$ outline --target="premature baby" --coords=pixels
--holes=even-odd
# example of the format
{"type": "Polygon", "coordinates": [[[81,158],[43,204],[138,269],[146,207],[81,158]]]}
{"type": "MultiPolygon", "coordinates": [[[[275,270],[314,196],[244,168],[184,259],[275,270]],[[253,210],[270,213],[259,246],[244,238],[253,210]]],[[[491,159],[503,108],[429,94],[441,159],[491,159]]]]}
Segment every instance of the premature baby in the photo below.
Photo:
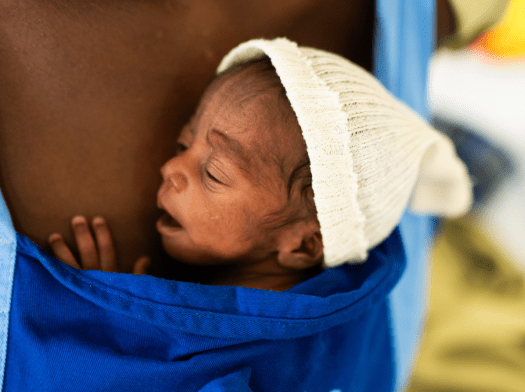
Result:
{"type": "MultiPolygon", "coordinates": [[[[302,133],[283,86],[269,58],[265,57],[232,68],[218,75],[207,88],[191,120],[183,127],[177,142],[177,154],[160,168],[163,182],[158,192],[158,207],[165,211],[156,225],[166,251],[170,256],[184,263],[205,266],[220,266],[220,274],[209,284],[241,286],[280,291],[291,287],[320,271],[323,257],[323,245],[313,197],[310,163],[302,133]]],[[[72,226],[81,260],[76,259],[59,233],[50,234],[49,242],[56,257],[69,265],[79,268],[118,272],[118,265],[108,226],[103,217],[95,217],[92,221],[93,237],[86,218],[79,216],[72,218],[72,226]]],[[[134,273],[141,274],[146,273],[149,257],[141,257],[135,262],[134,273]]]]}
{"type": "MultiPolygon", "coordinates": [[[[158,192],[158,206],[165,212],[156,224],[166,252],[186,264],[218,268],[218,273],[206,283],[276,290],[285,290],[329,267],[365,261],[370,250],[386,239],[398,224],[408,205],[413,211],[454,217],[466,212],[472,200],[471,185],[466,167],[457,156],[451,141],[431,127],[412,110],[392,96],[372,75],[344,58],[324,51],[303,47],[283,38],[271,40],[258,39],[242,43],[224,58],[218,68],[219,73],[206,90],[192,119],[181,131],[176,155],[161,168],[163,182],[158,192]]],[[[76,217],[71,220],[81,260],[77,261],[59,233],[51,234],[49,241],[56,258],[78,268],[119,271],[107,224],[99,216],[92,220],[94,239],[86,218],[76,217]]],[[[142,257],[135,264],[134,273],[145,273],[150,259],[142,257]]]]}

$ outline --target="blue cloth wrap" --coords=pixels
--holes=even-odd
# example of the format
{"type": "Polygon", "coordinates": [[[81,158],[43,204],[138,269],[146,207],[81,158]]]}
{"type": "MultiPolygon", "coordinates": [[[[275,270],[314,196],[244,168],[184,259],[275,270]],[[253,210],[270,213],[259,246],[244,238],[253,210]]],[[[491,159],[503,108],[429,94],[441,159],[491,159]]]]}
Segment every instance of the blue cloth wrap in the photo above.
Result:
{"type": "Polygon", "coordinates": [[[398,229],[371,253],[368,262],[360,265],[347,265],[325,271],[285,292],[279,292],[228,286],[213,286],[166,280],[149,276],[78,270],[46,254],[25,236],[17,234],[17,249],[4,388],[8,391],[91,391],[96,390],[153,391],[328,391],[332,390],[389,391],[393,388],[394,366],[386,297],[401,276],[406,262],[398,229]]]}

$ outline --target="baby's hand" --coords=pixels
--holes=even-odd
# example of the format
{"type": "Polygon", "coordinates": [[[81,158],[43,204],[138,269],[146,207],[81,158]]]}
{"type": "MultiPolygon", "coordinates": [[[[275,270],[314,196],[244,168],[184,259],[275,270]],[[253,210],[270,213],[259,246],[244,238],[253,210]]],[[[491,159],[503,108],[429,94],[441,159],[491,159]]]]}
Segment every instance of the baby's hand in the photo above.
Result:
{"type": "MultiPolygon", "coordinates": [[[[109,229],[105,220],[101,217],[95,217],[92,222],[93,230],[95,234],[95,240],[92,235],[85,217],[81,216],[75,216],[71,222],[81,260],[78,262],[65,242],[61,234],[55,232],[49,236],[48,241],[56,258],[76,268],[90,270],[96,269],[108,272],[120,272],[117,265],[114,247],[109,229]]],[[[135,263],[133,269],[133,274],[146,274],[146,270],[150,263],[150,258],[146,256],[141,256],[135,263]]]]}

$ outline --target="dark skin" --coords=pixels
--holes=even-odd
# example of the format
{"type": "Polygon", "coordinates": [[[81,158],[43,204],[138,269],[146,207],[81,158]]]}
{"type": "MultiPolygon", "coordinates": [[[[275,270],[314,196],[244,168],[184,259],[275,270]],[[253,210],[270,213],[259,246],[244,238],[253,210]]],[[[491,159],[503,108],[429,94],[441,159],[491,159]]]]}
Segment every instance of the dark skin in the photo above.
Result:
{"type": "MultiPolygon", "coordinates": [[[[152,258],[151,274],[164,275],[166,266],[159,236],[152,228],[160,214],[156,204],[156,192],[162,181],[158,168],[173,156],[178,131],[189,118],[221,58],[233,47],[249,38],[286,36],[302,45],[315,47],[338,53],[370,69],[372,53],[373,2],[365,0],[293,0],[243,1],[220,0],[172,1],[87,2],[78,0],[7,0],[0,3],[0,186],[17,230],[48,251],[47,238],[51,232],[62,232],[68,245],[76,243],[70,225],[71,217],[79,214],[91,218],[101,215],[111,222],[115,248],[122,271],[131,273],[135,260],[146,253],[152,258]]],[[[447,3],[438,0],[438,7],[447,3]]]]}

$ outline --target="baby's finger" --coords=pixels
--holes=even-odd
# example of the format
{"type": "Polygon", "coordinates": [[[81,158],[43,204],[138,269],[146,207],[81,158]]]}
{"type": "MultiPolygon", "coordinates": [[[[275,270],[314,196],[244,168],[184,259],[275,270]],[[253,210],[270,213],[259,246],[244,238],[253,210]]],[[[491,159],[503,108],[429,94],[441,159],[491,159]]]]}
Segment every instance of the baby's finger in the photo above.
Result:
{"type": "Polygon", "coordinates": [[[76,268],[81,268],[77,261],[76,261],[74,256],[65,242],[62,236],[58,233],[54,233],[49,236],[48,241],[56,258],[67,264],[76,268]]]}
{"type": "Polygon", "coordinates": [[[116,261],[115,251],[110,232],[106,222],[104,218],[100,217],[95,217],[92,222],[95,235],[98,249],[99,253],[100,267],[102,271],[113,272],[118,272],[116,261]]]}
{"type": "Polygon", "coordinates": [[[75,216],[72,220],[73,229],[83,268],[87,270],[95,269],[99,269],[98,256],[94,240],[88,226],[86,219],[82,216],[75,216]]]}
{"type": "Polygon", "coordinates": [[[151,259],[147,256],[141,256],[135,263],[133,267],[133,274],[142,275],[148,274],[147,273],[147,269],[151,263],[151,259]]]}

